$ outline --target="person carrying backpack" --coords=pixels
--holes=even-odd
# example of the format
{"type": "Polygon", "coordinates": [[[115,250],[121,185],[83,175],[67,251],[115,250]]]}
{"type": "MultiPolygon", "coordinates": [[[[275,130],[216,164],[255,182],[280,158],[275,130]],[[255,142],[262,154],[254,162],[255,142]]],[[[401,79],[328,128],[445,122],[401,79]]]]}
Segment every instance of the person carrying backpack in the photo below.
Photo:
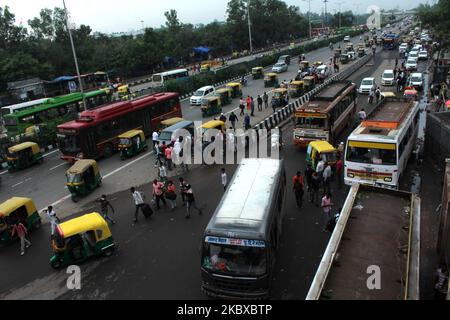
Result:
{"type": "Polygon", "coordinates": [[[295,196],[297,207],[300,209],[302,206],[302,202],[304,191],[304,183],[303,178],[300,171],[299,170],[293,178],[293,191],[295,196]]]}

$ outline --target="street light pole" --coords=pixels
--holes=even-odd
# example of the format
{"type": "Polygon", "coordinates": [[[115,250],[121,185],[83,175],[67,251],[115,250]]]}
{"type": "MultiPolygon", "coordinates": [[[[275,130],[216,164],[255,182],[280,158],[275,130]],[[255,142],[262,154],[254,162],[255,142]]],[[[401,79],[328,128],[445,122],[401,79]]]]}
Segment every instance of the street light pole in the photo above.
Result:
{"type": "Polygon", "coordinates": [[[343,3],[344,2],[340,2],[336,4],[340,5],[339,6],[339,28],[341,28],[341,17],[342,15],[341,10],[341,6],[343,3]]]}
{"type": "Polygon", "coordinates": [[[77,75],[78,80],[81,94],[82,95],[83,105],[85,112],[87,109],[87,107],[83,89],[83,87],[80,74],[76,53],[72,36],[69,25],[68,16],[68,12],[66,7],[65,0],[63,0],[63,4],[65,13],[66,22],[66,26],[68,30],[70,40],[74,59],[77,75]]]}
{"type": "Polygon", "coordinates": [[[323,1],[325,5],[325,27],[327,27],[327,4],[328,0],[325,0],[323,1]]]}
{"type": "Polygon", "coordinates": [[[250,0],[248,0],[247,7],[248,24],[249,34],[250,50],[250,55],[253,51],[252,39],[251,28],[250,13],[249,8],[250,10],[250,0]]]}

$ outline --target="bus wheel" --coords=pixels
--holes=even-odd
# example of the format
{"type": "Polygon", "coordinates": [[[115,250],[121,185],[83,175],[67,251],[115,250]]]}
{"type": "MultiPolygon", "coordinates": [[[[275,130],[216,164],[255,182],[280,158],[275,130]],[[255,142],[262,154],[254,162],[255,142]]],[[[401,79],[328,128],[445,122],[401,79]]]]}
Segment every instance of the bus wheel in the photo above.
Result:
{"type": "Polygon", "coordinates": [[[113,154],[113,146],[111,144],[107,144],[104,146],[103,155],[106,159],[107,158],[111,157],[113,154]]]}

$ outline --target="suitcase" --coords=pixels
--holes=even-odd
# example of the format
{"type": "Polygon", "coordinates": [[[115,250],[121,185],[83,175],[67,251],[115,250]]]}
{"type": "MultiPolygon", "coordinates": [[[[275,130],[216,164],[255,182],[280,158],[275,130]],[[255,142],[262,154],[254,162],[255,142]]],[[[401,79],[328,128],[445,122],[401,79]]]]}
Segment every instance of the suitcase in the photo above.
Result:
{"type": "Polygon", "coordinates": [[[144,203],[141,208],[142,208],[142,211],[145,218],[149,218],[153,213],[153,211],[150,206],[149,204],[145,203],[144,203]]]}

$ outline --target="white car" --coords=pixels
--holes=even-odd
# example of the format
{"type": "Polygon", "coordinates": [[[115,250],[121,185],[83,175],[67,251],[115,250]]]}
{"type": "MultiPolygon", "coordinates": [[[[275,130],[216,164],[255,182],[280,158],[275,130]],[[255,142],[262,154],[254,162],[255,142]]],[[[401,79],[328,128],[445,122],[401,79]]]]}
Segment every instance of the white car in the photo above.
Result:
{"type": "Polygon", "coordinates": [[[402,43],[399,47],[399,53],[405,53],[408,47],[408,44],[406,43],[402,43]]]}
{"type": "Polygon", "coordinates": [[[326,65],[319,65],[316,70],[318,75],[319,79],[324,79],[328,77],[331,73],[331,72],[330,68],[326,65]]]}
{"type": "Polygon", "coordinates": [[[386,86],[391,86],[395,84],[395,79],[393,70],[384,70],[381,79],[381,85],[386,86]]]}
{"type": "Polygon", "coordinates": [[[361,94],[368,94],[372,88],[375,88],[376,86],[375,78],[371,77],[368,77],[363,79],[358,89],[358,92],[361,94]]]}
{"type": "Polygon", "coordinates": [[[407,70],[417,70],[417,60],[414,58],[408,58],[405,64],[406,71],[407,70]]]}
{"type": "Polygon", "coordinates": [[[418,59],[421,60],[427,60],[428,58],[428,52],[425,50],[421,50],[420,52],[419,50],[418,59]]]}
{"type": "Polygon", "coordinates": [[[211,95],[215,93],[215,88],[212,86],[204,86],[206,87],[199,88],[190,99],[190,104],[193,106],[201,106],[202,104],[203,99],[207,96],[211,95]]]}
{"type": "Polygon", "coordinates": [[[284,72],[288,70],[288,65],[285,63],[276,63],[272,68],[272,72],[279,73],[284,72]]]}
{"type": "Polygon", "coordinates": [[[350,42],[350,36],[345,36],[343,40],[345,42],[350,42]]]}
{"type": "Polygon", "coordinates": [[[423,77],[422,73],[413,73],[410,75],[409,82],[409,86],[413,86],[415,88],[419,91],[421,91],[423,88],[423,77]]]}
{"type": "Polygon", "coordinates": [[[408,57],[407,55],[408,60],[411,59],[413,59],[417,61],[419,56],[419,51],[417,51],[413,50],[409,52],[408,57]]]}

